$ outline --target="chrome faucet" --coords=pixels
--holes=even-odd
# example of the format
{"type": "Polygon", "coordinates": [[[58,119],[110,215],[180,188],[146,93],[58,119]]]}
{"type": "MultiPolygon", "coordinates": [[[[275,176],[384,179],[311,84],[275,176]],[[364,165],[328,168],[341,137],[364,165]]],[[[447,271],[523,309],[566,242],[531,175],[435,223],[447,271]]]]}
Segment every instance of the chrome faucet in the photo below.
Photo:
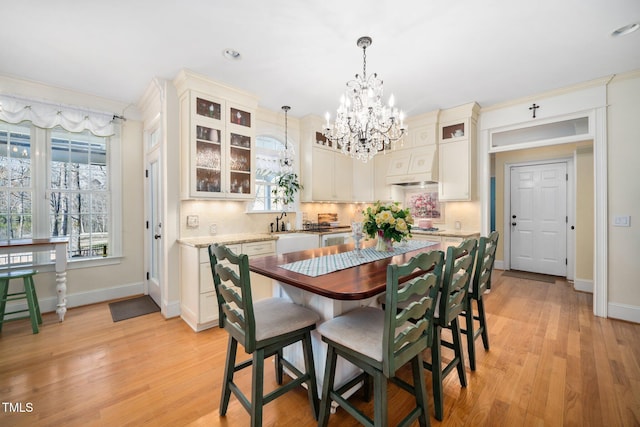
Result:
{"type": "Polygon", "coordinates": [[[282,225],[280,227],[279,223],[285,215],[286,216],[287,216],[286,212],[283,211],[279,217],[276,217],[276,232],[279,231],[285,231],[285,226],[284,221],[282,221],[282,225]]]}

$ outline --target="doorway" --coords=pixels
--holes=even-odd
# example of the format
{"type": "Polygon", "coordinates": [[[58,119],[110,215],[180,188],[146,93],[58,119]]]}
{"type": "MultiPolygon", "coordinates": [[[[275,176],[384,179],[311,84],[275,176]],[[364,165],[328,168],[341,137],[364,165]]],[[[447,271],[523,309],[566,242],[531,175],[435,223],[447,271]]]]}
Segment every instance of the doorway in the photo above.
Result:
{"type": "Polygon", "coordinates": [[[537,164],[511,165],[509,173],[510,185],[506,230],[510,232],[510,268],[517,270],[567,277],[568,259],[567,229],[569,225],[569,215],[568,186],[569,182],[568,161],[537,164]]]}
{"type": "Polygon", "coordinates": [[[163,196],[161,159],[160,128],[156,128],[148,132],[148,144],[149,150],[146,155],[145,164],[145,198],[146,222],[145,226],[146,254],[145,258],[146,278],[146,290],[148,294],[159,307],[163,308],[162,299],[163,279],[162,270],[163,237],[162,200],[163,196]]]}

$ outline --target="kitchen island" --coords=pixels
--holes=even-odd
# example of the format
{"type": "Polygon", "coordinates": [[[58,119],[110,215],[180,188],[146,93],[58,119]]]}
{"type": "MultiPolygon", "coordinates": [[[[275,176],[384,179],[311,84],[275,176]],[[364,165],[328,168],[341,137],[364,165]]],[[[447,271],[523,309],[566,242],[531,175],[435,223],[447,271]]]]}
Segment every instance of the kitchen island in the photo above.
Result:
{"type": "MultiPolygon", "coordinates": [[[[298,262],[336,255],[353,253],[354,244],[347,244],[289,253],[283,255],[263,257],[249,260],[250,271],[278,281],[275,291],[276,296],[287,298],[298,304],[311,308],[319,314],[322,322],[338,316],[361,306],[376,305],[376,297],[386,290],[386,278],[387,266],[392,263],[397,264],[405,263],[420,252],[441,249],[441,244],[425,242],[425,246],[381,259],[319,275],[312,276],[284,268],[298,262]]],[[[312,331],[312,341],[319,396],[322,388],[326,358],[326,347],[317,331],[312,331]]],[[[357,367],[339,358],[336,370],[336,385],[344,384],[360,372],[357,367]]],[[[304,365],[301,345],[286,347],[284,356],[300,369],[304,365]]],[[[375,240],[364,241],[363,248],[375,247],[375,240]]]]}

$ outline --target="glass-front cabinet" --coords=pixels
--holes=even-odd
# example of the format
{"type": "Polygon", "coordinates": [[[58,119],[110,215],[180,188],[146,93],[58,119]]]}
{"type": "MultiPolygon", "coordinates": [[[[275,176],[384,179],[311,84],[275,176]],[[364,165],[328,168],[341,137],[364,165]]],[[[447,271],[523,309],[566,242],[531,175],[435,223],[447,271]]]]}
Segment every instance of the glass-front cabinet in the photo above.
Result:
{"type": "Polygon", "coordinates": [[[229,88],[210,81],[204,81],[204,77],[181,74],[176,83],[180,94],[181,170],[181,198],[186,199],[209,198],[248,199],[255,197],[254,171],[255,159],[253,124],[255,120],[254,114],[257,103],[254,98],[241,92],[237,93],[229,88]]]}

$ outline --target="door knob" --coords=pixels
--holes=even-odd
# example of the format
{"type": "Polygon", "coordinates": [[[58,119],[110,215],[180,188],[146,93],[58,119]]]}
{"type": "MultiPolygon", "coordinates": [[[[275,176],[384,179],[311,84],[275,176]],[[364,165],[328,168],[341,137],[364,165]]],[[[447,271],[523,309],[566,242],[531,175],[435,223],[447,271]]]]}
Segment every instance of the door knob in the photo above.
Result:
{"type": "Polygon", "coordinates": [[[512,214],[512,218],[515,219],[516,217],[515,213],[513,216],[512,214]]]}
{"type": "Polygon", "coordinates": [[[155,234],[154,237],[154,239],[160,239],[161,237],[161,235],[159,234],[155,234]]]}
{"type": "Polygon", "coordinates": [[[512,222],[511,224],[512,226],[516,226],[518,224],[516,222],[512,222]]]}

